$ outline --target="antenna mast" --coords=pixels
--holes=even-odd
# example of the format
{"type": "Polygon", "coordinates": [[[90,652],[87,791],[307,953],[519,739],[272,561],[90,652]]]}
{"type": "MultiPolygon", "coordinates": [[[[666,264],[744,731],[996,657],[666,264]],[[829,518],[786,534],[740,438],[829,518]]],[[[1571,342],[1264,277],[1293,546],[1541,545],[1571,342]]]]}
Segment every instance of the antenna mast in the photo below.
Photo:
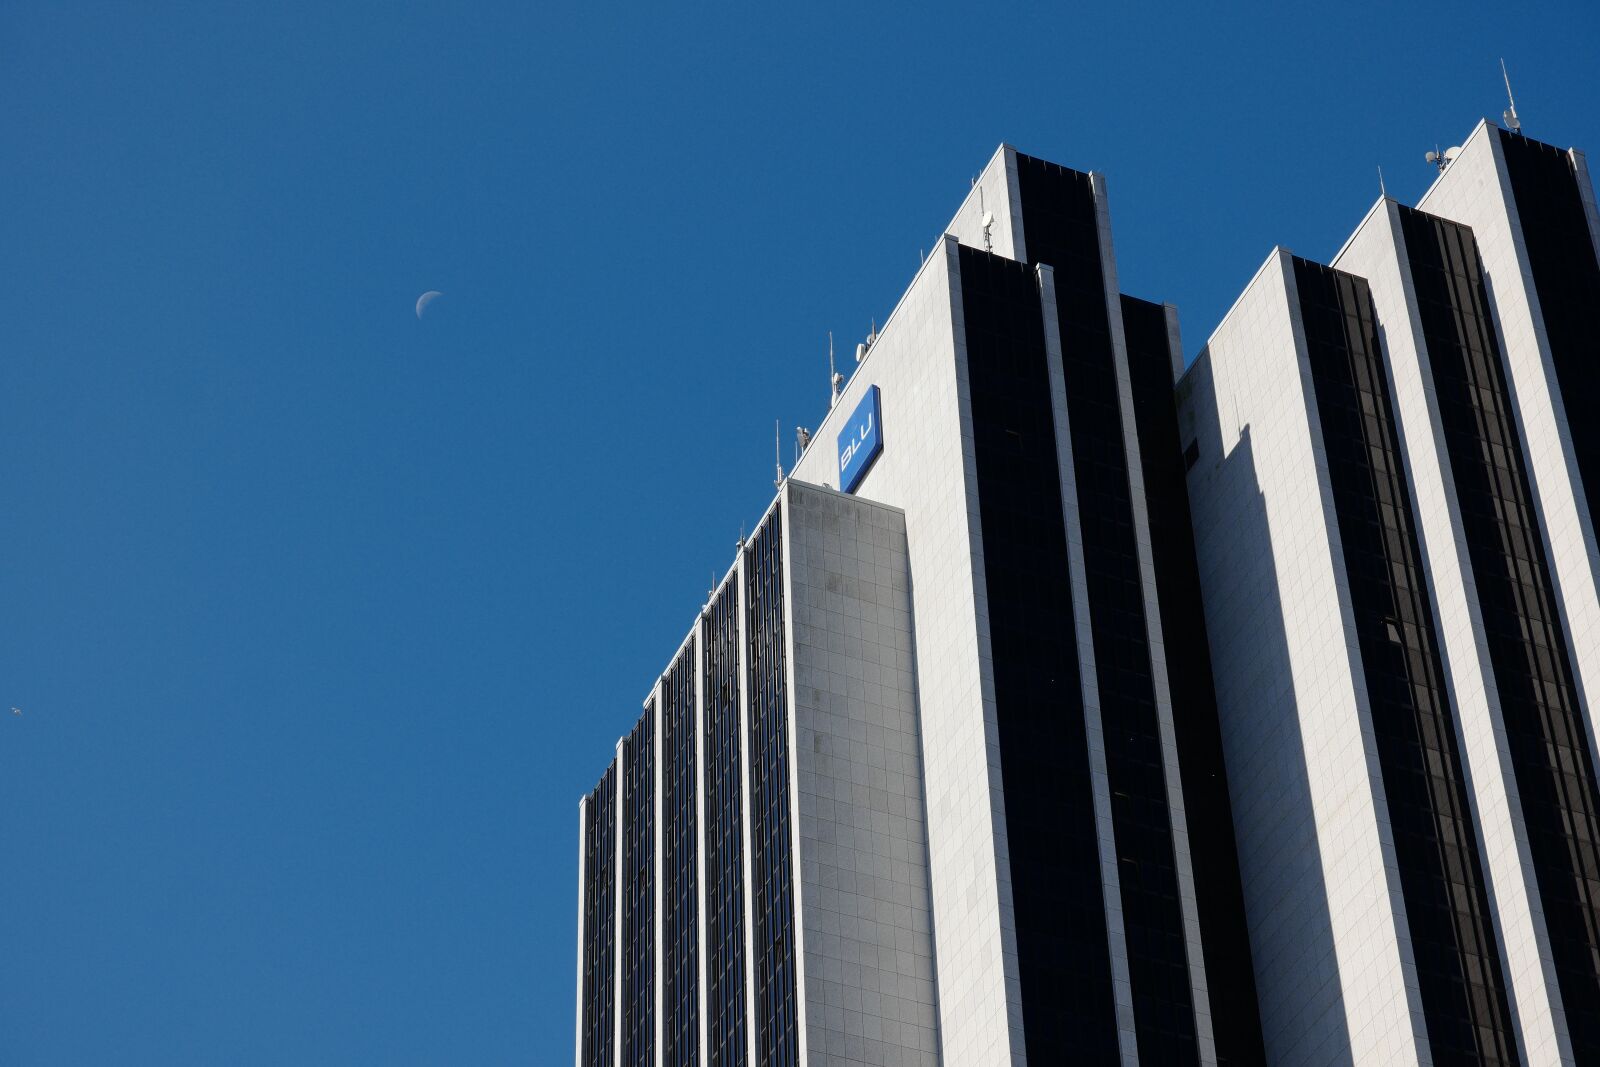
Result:
{"type": "Polygon", "coordinates": [[[1521,133],[1521,124],[1516,111],[1514,99],[1505,62],[1503,57],[1500,61],[1504,81],[1507,90],[1509,107],[1503,113],[1503,117],[1506,127],[1514,132],[1521,133]]]}
{"type": "Polygon", "coordinates": [[[780,420],[775,419],[774,427],[775,439],[775,465],[776,469],[775,488],[781,490],[784,477],[784,473],[781,463],[781,445],[780,420]]]}

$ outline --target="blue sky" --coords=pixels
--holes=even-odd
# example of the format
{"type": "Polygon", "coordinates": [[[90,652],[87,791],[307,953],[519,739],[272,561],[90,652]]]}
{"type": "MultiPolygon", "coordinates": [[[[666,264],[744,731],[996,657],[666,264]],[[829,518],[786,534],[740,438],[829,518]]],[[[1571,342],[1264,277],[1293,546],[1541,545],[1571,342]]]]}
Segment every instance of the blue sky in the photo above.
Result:
{"type": "Polygon", "coordinates": [[[1512,15],[1504,5],[994,5],[788,8],[490,4],[45,4],[13,0],[0,20],[0,591],[0,707],[0,802],[0,1063],[561,1063],[572,1056],[577,797],[588,790],[772,486],[772,422],[815,425],[826,406],[826,332],[846,350],[887,313],[997,142],[1108,176],[1123,288],[1178,305],[1191,356],[1273,244],[1326,259],[1377,196],[1380,164],[1392,195],[1413,200],[1432,176],[1421,155],[1505,107],[1497,60],[1506,57],[1529,134],[1600,151],[1593,77],[1600,15],[1578,2],[1512,15]],[[428,288],[445,293],[419,322],[412,304],[428,288]]]}

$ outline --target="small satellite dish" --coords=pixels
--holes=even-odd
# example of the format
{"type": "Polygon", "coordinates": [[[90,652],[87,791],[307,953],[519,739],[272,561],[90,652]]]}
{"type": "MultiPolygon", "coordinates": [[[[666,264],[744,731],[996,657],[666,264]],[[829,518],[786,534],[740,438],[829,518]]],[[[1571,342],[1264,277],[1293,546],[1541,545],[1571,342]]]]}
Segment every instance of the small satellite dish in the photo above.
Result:
{"type": "Polygon", "coordinates": [[[992,227],[994,223],[994,216],[992,212],[985,212],[982,219],[982,225],[986,230],[992,227]]]}
{"type": "Polygon", "coordinates": [[[1463,150],[1461,146],[1454,146],[1445,150],[1443,159],[1447,163],[1451,163],[1460,155],[1463,150]]]}
{"type": "Polygon", "coordinates": [[[1427,163],[1436,165],[1440,163],[1442,159],[1441,154],[1435,151],[1430,151],[1425,154],[1425,159],[1427,163]]]}

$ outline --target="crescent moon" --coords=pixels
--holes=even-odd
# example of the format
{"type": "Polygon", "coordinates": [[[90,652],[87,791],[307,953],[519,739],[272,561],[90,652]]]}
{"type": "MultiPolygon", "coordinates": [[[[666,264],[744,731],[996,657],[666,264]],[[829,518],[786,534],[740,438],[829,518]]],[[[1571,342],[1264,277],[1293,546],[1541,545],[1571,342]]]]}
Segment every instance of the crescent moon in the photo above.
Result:
{"type": "Polygon", "coordinates": [[[415,310],[417,318],[421,318],[425,310],[432,301],[443,294],[438,291],[430,291],[422,293],[416,303],[415,310]]]}

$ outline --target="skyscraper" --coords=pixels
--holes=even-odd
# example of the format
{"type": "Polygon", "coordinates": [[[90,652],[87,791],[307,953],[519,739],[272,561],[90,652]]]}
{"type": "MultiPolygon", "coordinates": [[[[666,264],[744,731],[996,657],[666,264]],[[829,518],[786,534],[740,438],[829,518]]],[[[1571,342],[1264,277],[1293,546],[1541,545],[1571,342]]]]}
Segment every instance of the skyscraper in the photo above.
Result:
{"type": "Polygon", "coordinates": [[[1328,264],[1275,249],[1186,371],[1174,309],[1120,293],[1105,179],[999,148],[829,409],[769,510],[697,617],[580,813],[577,1063],[603,1065],[1600,1063],[1600,784],[1591,696],[1600,685],[1600,558],[1589,500],[1600,488],[1600,355],[1586,320],[1600,304],[1600,223],[1583,156],[1481,123],[1415,208],[1382,198],[1328,264]]]}
{"type": "Polygon", "coordinates": [[[1600,297],[1594,205],[1582,157],[1482,123],[1415,209],[1382,198],[1328,268],[1278,250],[1271,256],[1179,386],[1195,461],[1190,480],[1229,772],[1241,802],[1235,813],[1267,1046],[1274,1059],[1299,1062],[1594,1062],[1600,1059],[1600,911],[1595,736],[1586,698],[1598,651],[1595,536],[1586,497],[1590,429],[1566,416],[1593,403],[1600,369],[1580,321],[1600,297]]]}
{"type": "MultiPolygon", "coordinates": [[[[1258,1062],[1260,1040],[1217,722],[1203,650],[1166,651],[1202,632],[1171,384],[1181,360],[1172,310],[1119,294],[1104,181],[1001,147],[830,410],[763,523],[675,663],[736,661],[746,689],[737,709],[702,666],[697,697],[668,668],[644,718],[659,721],[662,811],[692,787],[702,806],[662,822],[660,965],[652,967],[661,1062],[754,1063],[1051,1063],[1074,1057],[1125,1062],[1258,1062]],[[749,941],[718,949],[726,855],[748,852],[752,876],[728,919],[749,941]],[[895,544],[850,549],[835,527],[892,514],[895,544]],[[747,791],[750,813],[736,835],[711,817],[733,789],[747,791]],[[738,595],[745,630],[731,645],[713,639],[723,599],[738,595]],[[894,624],[865,617],[863,560],[894,624]],[[734,774],[713,762],[731,729],[746,748],[734,774]],[[748,981],[744,1002],[720,980],[741,950],[748,981]],[[673,860],[671,841],[699,842],[698,867],[673,860]],[[886,633],[904,636],[868,662],[852,660],[886,633]],[[846,601],[831,622],[809,589],[846,601]],[[674,715],[695,726],[674,756],[674,715]],[[1193,841],[1222,862],[1193,863],[1193,841]]],[[[588,996],[579,1006],[579,1063],[608,1063],[602,1020],[588,996]]],[[[604,784],[582,806],[587,858],[613,802],[604,784]]],[[[604,986],[610,957],[586,932],[581,962],[585,990],[604,986]]],[[[586,858],[584,900],[600,900],[586,873],[617,877],[586,858]]],[[[630,779],[627,742],[614,774],[630,779]]],[[[626,860],[617,899],[631,899],[626,860]]]]}
{"type": "Polygon", "coordinates": [[[582,803],[584,933],[580,948],[579,1063],[696,1064],[839,1062],[882,1058],[892,1048],[902,1063],[938,1063],[938,1037],[904,517],[894,508],[790,480],[759,525],[646,701],[645,711],[600,784],[582,803]]]}

